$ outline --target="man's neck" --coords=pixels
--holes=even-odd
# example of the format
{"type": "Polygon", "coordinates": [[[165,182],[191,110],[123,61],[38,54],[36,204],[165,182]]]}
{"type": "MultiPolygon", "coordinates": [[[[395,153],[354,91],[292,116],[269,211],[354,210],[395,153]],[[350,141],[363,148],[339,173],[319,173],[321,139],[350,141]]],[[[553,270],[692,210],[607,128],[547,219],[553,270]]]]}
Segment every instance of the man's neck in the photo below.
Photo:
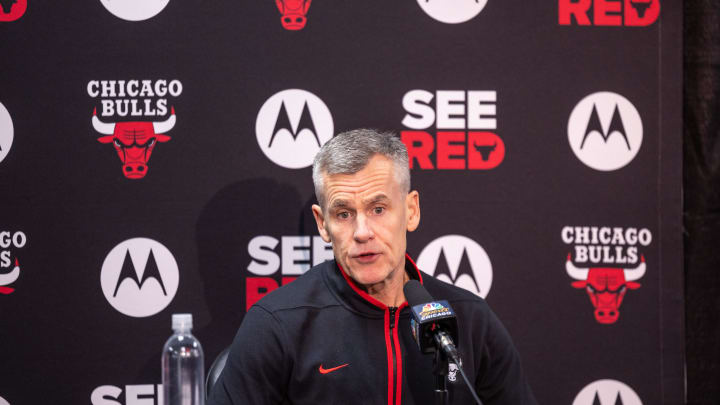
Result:
{"type": "Polygon", "coordinates": [[[399,307],[405,300],[403,289],[404,284],[410,279],[403,266],[401,268],[394,270],[392,274],[385,280],[379,283],[367,286],[363,286],[367,291],[369,295],[389,307],[399,307]]]}

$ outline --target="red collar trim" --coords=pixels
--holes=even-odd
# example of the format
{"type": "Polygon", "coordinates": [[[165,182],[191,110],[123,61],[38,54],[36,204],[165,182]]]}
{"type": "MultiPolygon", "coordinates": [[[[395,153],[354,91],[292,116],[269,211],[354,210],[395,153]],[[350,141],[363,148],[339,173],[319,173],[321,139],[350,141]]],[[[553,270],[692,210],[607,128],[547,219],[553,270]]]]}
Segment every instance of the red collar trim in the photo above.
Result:
{"type": "MultiPolygon", "coordinates": [[[[343,277],[352,289],[359,295],[364,299],[374,305],[384,310],[388,308],[385,304],[374,298],[364,291],[358,287],[354,280],[351,279],[346,273],[340,264],[336,261],[338,267],[343,277]]],[[[418,278],[421,285],[423,282],[422,276],[420,271],[415,263],[410,256],[406,253],[405,257],[407,261],[411,264],[413,268],[417,273],[418,278]]],[[[408,303],[406,302],[400,305],[400,309],[401,308],[408,303]]]]}
{"type": "Polygon", "coordinates": [[[376,306],[384,310],[388,308],[385,304],[374,298],[358,287],[355,282],[351,279],[349,277],[339,263],[337,263],[340,272],[346,281],[354,291],[358,294],[364,299],[376,306]]]}
{"type": "Polygon", "coordinates": [[[405,258],[409,261],[413,268],[417,273],[418,277],[420,283],[423,284],[423,280],[421,272],[418,268],[416,264],[410,256],[406,253],[405,258]]]}

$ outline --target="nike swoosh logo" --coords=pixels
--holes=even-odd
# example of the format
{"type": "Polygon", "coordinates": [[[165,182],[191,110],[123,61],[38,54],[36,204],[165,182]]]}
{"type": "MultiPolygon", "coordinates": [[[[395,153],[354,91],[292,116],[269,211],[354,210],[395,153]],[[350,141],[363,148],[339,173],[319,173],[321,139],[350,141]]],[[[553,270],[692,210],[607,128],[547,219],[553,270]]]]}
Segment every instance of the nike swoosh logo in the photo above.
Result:
{"type": "Polygon", "coordinates": [[[319,367],[319,372],[322,374],[327,374],[347,366],[350,365],[347,363],[336,367],[335,367],[327,369],[323,368],[322,363],[319,367]]]}

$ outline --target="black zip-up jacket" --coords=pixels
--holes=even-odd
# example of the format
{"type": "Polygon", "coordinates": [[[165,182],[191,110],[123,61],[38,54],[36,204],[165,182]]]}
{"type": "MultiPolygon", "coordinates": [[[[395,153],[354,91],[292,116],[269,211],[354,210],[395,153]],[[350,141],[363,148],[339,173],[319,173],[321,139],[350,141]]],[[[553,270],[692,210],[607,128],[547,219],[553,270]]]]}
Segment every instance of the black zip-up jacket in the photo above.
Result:
{"type": "MultiPolygon", "coordinates": [[[[386,405],[434,404],[435,380],[432,372],[433,354],[421,354],[413,339],[410,327],[410,312],[406,302],[396,308],[386,306],[363,291],[339,268],[335,261],[328,261],[313,268],[293,282],[272,292],[249,309],[232,344],[226,365],[211,394],[209,405],[341,404],[386,405]]],[[[458,346],[463,367],[485,405],[537,405],[526,381],[517,352],[508,333],[484,300],[467,291],[440,281],[418,271],[411,259],[406,257],[406,270],[410,278],[420,280],[435,300],[446,299],[457,314],[459,330],[458,346]]],[[[448,384],[451,404],[474,404],[473,398],[459,373],[448,384]]]]}

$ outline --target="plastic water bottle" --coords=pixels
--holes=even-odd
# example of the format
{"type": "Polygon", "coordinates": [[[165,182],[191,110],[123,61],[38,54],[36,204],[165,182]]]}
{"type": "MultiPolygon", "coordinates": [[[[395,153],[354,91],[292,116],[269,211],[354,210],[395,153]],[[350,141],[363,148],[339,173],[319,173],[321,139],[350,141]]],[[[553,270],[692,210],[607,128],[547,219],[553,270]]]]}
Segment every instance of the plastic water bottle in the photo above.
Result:
{"type": "Polygon", "coordinates": [[[163,405],[205,405],[204,375],[204,357],[202,348],[199,341],[191,334],[192,324],[192,314],[172,314],[172,328],[174,333],[165,344],[162,355],[162,367],[163,405]]]}

